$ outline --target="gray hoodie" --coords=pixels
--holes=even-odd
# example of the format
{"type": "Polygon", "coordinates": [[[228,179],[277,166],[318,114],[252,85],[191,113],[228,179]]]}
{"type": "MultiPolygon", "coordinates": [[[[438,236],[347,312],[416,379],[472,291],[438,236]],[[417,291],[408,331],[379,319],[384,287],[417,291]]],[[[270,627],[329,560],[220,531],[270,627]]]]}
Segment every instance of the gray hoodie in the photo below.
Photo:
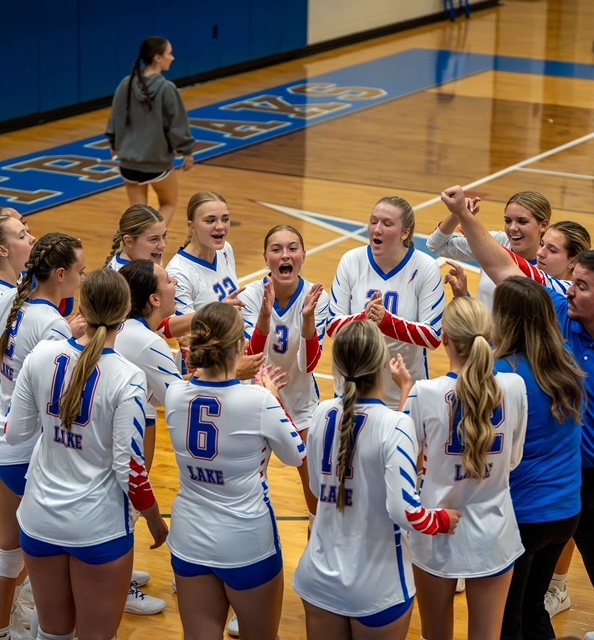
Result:
{"type": "Polygon", "coordinates": [[[130,101],[130,124],[126,125],[126,107],[128,84],[131,76],[124,77],[116,90],[106,131],[106,135],[112,147],[119,156],[122,167],[150,173],[158,173],[172,168],[175,152],[189,156],[196,142],[191,134],[187,115],[180,95],[175,85],[160,74],[155,74],[145,78],[148,89],[148,97],[144,92],[138,78],[134,76],[130,101]]]}

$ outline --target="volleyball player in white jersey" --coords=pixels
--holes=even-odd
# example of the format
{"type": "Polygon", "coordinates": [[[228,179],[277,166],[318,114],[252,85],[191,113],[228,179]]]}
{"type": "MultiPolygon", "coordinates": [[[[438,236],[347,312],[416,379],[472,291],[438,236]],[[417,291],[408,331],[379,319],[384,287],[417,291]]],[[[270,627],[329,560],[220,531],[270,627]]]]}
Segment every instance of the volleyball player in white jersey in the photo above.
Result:
{"type": "MultiPolygon", "coordinates": [[[[565,295],[572,282],[576,256],[583,251],[589,250],[591,246],[590,234],[585,227],[573,221],[565,220],[550,225],[542,236],[541,245],[536,255],[536,264],[523,258],[518,254],[507,248],[507,250],[524,274],[558,292],[565,295]]],[[[459,264],[448,262],[453,267],[446,276],[446,282],[451,284],[454,296],[467,296],[468,292],[464,270],[459,264]]]]}
{"type": "Polygon", "coordinates": [[[415,488],[417,448],[412,421],[401,413],[394,412],[380,400],[383,370],[388,364],[389,354],[380,330],[369,320],[350,324],[338,334],[333,345],[333,371],[345,378],[343,397],[322,402],[315,411],[308,441],[308,462],[312,490],[319,500],[317,514],[310,539],[294,576],[293,586],[304,602],[308,640],[404,640],[407,633],[415,590],[405,531],[418,530],[430,535],[451,532],[456,528],[459,512],[445,509],[427,510],[420,502],[415,488]]]}
{"type": "Polygon", "coordinates": [[[451,640],[453,636],[453,602],[458,578],[466,578],[466,592],[469,616],[467,636],[469,640],[499,640],[507,594],[512,576],[514,561],[524,552],[510,494],[510,472],[519,465],[526,433],[527,405],[526,384],[516,373],[494,373],[494,359],[490,344],[491,326],[490,312],[484,304],[473,298],[455,298],[446,308],[443,321],[443,343],[450,362],[450,373],[437,379],[416,382],[408,395],[405,411],[414,421],[417,439],[422,445],[423,461],[421,497],[425,505],[432,507],[446,504],[463,512],[460,524],[455,537],[431,539],[413,532],[410,541],[423,635],[430,640],[451,640]]]}
{"type": "MultiPolygon", "coordinates": [[[[245,289],[240,288],[235,266],[235,259],[232,247],[226,240],[230,227],[230,216],[226,200],[221,194],[208,191],[202,191],[193,195],[188,202],[187,211],[188,239],[186,245],[178,251],[166,267],[168,273],[177,281],[176,312],[184,317],[200,309],[210,302],[219,301],[239,307],[244,305],[237,296],[245,289]]],[[[253,354],[248,357],[242,357],[238,365],[238,377],[243,380],[252,378],[264,363],[265,359],[263,354],[253,354]]],[[[183,341],[180,345],[182,354],[186,351],[183,341]]]]}
{"type": "Polygon", "coordinates": [[[146,374],[148,385],[148,393],[150,404],[147,408],[147,430],[145,434],[145,456],[147,468],[150,472],[155,446],[156,406],[164,405],[166,389],[172,381],[181,379],[167,342],[156,332],[164,320],[172,315],[175,309],[175,280],[168,275],[164,268],[149,260],[134,260],[119,271],[128,283],[131,293],[131,309],[116,338],[116,350],[128,360],[140,368],[146,374]]]}
{"type": "Polygon", "coordinates": [[[133,524],[129,502],[145,516],[156,547],[165,541],[167,529],[154,498],[143,458],[144,405],[146,401],[146,378],[140,370],[114,351],[115,335],[130,306],[129,287],[120,275],[110,270],[98,270],[89,275],[82,287],[80,306],[87,323],[86,335],[79,340],[42,341],[26,359],[16,384],[6,425],[6,438],[14,444],[29,442],[42,430],[38,451],[30,466],[25,494],[18,512],[22,543],[39,617],[38,639],[73,639],[75,625],[79,640],[90,638],[105,640],[114,638],[120,621],[128,589],[133,557],[133,524]],[[94,588],[88,589],[87,582],[92,580],[94,588]]]}
{"type": "Polygon", "coordinates": [[[19,278],[29,258],[35,239],[24,225],[12,215],[0,215],[0,295],[6,291],[15,288],[19,278]]]}
{"type": "MultiPolygon", "coordinates": [[[[19,220],[20,216],[14,209],[6,208],[0,208],[0,327],[4,327],[16,290],[17,281],[29,258],[35,238],[29,234],[28,230],[19,220]],[[5,296],[7,292],[12,292],[5,296]]],[[[13,588],[11,580],[6,581],[0,565],[0,638],[2,638],[2,630],[9,626],[11,618],[12,598],[4,597],[4,588],[9,586],[11,593],[13,588]]],[[[0,549],[7,549],[11,544],[3,536],[7,533],[0,523],[0,549]]],[[[0,479],[0,495],[9,490],[0,479]]]]}
{"type": "Polygon", "coordinates": [[[200,379],[171,383],[166,395],[166,415],[180,473],[181,488],[173,506],[169,543],[177,585],[178,601],[185,637],[218,640],[222,637],[230,603],[237,614],[242,640],[273,640],[277,636],[283,593],[282,555],[267,483],[267,464],[272,451],[286,464],[300,466],[305,455],[305,446],[277,399],[267,390],[257,385],[241,385],[235,376],[237,362],[245,347],[244,328],[241,316],[233,306],[214,301],[196,313],[189,342],[189,365],[202,368],[200,379]]]}
{"type": "MultiPolygon", "coordinates": [[[[490,233],[497,242],[527,260],[535,264],[543,235],[549,225],[552,213],[550,203],[542,193],[530,191],[523,191],[515,194],[509,199],[504,208],[504,231],[490,233]]],[[[459,260],[473,260],[474,256],[466,238],[462,235],[453,235],[458,225],[457,217],[450,215],[438,225],[427,241],[427,248],[439,256],[459,260]]],[[[491,308],[495,284],[481,269],[477,298],[491,308]]],[[[467,205],[474,214],[478,214],[480,198],[467,198],[467,205]]]]}
{"type": "Polygon", "coordinates": [[[105,259],[104,266],[117,271],[134,259],[149,259],[158,264],[162,263],[163,254],[168,242],[166,223],[160,213],[151,206],[144,204],[135,204],[128,208],[120,218],[118,230],[114,236],[110,253],[105,259]]]}
{"type": "MultiPolygon", "coordinates": [[[[114,236],[110,253],[105,259],[104,266],[117,271],[136,260],[149,260],[158,265],[162,264],[163,253],[168,243],[168,238],[166,224],[161,214],[151,206],[144,204],[136,204],[129,207],[120,218],[118,230],[114,236]]],[[[150,580],[150,573],[143,571],[134,571],[128,601],[126,605],[126,612],[141,615],[147,615],[161,612],[166,606],[165,601],[148,595],[138,589],[150,580]]],[[[189,329],[191,320],[189,316],[177,317],[174,309],[171,316],[164,318],[157,330],[168,339],[185,335],[189,329]]],[[[149,422],[147,433],[148,439],[146,449],[149,456],[149,467],[154,449],[156,410],[149,405],[147,418],[149,422]]]]}
{"type": "Polygon", "coordinates": [[[68,323],[60,314],[58,307],[62,299],[73,296],[82,279],[85,266],[85,259],[80,241],[65,234],[51,233],[42,237],[32,249],[27,266],[27,270],[14,294],[10,292],[3,294],[10,303],[4,331],[0,339],[0,353],[3,357],[0,372],[0,597],[4,623],[5,606],[10,611],[17,578],[23,567],[22,555],[19,542],[19,530],[16,513],[25,485],[25,476],[37,437],[32,437],[16,446],[10,446],[6,441],[3,431],[4,419],[14,388],[15,383],[25,358],[40,340],[60,340],[72,336],[68,323]],[[37,286],[32,290],[34,279],[37,286]]]}
{"type": "MultiPolygon", "coordinates": [[[[304,242],[300,232],[293,227],[285,225],[279,225],[272,228],[267,234],[264,241],[264,257],[270,272],[266,279],[249,284],[239,298],[245,305],[242,312],[249,341],[248,353],[264,353],[268,364],[279,366],[287,374],[288,384],[279,392],[284,405],[305,442],[315,407],[319,401],[319,393],[313,372],[321,356],[323,340],[325,335],[329,301],[321,283],[313,284],[303,279],[300,274],[305,258],[304,242]]],[[[311,493],[306,465],[301,465],[299,470],[305,497],[312,518],[315,513],[317,498],[311,493]]]]}
{"type": "MultiPolygon", "coordinates": [[[[413,240],[415,222],[413,209],[405,199],[394,197],[386,197],[379,200],[372,210],[368,230],[370,245],[346,252],[340,261],[332,288],[329,313],[328,334],[331,338],[344,326],[352,321],[368,319],[376,323],[384,335],[391,357],[401,354],[414,380],[428,378],[427,349],[435,349],[441,344],[441,321],[445,304],[445,296],[438,263],[426,254],[414,249],[413,240]]],[[[384,392],[388,405],[395,409],[399,407],[400,389],[392,382],[388,369],[384,374],[384,392]]]]}
{"type": "Polygon", "coordinates": [[[239,287],[233,250],[231,246],[226,240],[230,227],[230,216],[226,200],[218,193],[204,191],[194,194],[190,199],[187,207],[188,243],[176,253],[167,266],[167,270],[177,281],[177,312],[189,313],[200,309],[209,302],[219,301],[241,306],[236,296],[243,290],[239,287]]]}

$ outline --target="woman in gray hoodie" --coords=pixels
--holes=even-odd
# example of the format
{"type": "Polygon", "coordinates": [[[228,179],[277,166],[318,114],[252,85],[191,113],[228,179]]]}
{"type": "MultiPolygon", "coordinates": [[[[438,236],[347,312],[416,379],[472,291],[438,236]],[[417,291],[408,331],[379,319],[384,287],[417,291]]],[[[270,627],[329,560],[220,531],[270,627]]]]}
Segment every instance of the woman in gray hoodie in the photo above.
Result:
{"type": "Polygon", "coordinates": [[[131,74],[123,79],[116,90],[106,133],[114,156],[120,157],[120,173],[124,179],[130,205],[139,203],[148,204],[148,185],[151,184],[158,197],[160,213],[168,224],[171,219],[177,203],[177,182],[174,171],[174,158],[176,154],[183,155],[183,170],[189,170],[194,163],[192,153],[195,143],[190,131],[188,118],[180,95],[174,84],[163,77],[162,72],[168,70],[174,60],[171,44],[165,38],[153,36],[143,40],[131,74]]]}

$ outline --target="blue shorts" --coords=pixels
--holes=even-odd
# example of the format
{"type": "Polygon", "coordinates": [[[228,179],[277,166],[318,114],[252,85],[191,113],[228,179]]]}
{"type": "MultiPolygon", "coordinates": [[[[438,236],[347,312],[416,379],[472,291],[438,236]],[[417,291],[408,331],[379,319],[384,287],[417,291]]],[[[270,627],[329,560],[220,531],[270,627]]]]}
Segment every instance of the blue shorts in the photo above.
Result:
{"type": "Polygon", "coordinates": [[[206,575],[213,575],[234,590],[244,590],[256,588],[268,582],[277,576],[283,568],[282,553],[279,549],[274,555],[256,563],[243,567],[226,569],[187,562],[172,554],[171,559],[171,564],[176,575],[182,577],[194,577],[206,575]]]}
{"type": "Polygon", "coordinates": [[[389,625],[408,613],[412,606],[414,601],[414,596],[407,600],[377,613],[367,616],[355,618],[358,622],[367,627],[371,627],[375,628],[389,625]]]}
{"type": "Polygon", "coordinates": [[[134,534],[132,533],[106,542],[93,545],[76,547],[56,545],[44,542],[29,536],[21,530],[20,535],[20,541],[22,550],[29,555],[35,557],[49,557],[64,554],[68,554],[87,564],[100,565],[114,561],[126,555],[134,547],[134,534]]]}
{"type": "Polygon", "coordinates": [[[5,465],[0,465],[0,480],[14,493],[19,496],[23,496],[26,483],[26,475],[29,467],[29,463],[21,463],[23,464],[5,465]]]}
{"type": "Polygon", "coordinates": [[[490,578],[494,577],[497,577],[506,573],[510,571],[514,568],[515,562],[515,561],[503,569],[495,573],[494,573],[484,577],[488,577],[490,578]]]}

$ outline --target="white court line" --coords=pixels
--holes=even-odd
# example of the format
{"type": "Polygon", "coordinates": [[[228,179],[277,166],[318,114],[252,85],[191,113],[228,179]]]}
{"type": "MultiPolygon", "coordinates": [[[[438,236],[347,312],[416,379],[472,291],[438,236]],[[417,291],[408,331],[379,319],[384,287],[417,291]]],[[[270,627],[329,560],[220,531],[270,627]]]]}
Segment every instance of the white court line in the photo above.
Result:
{"type": "MultiPolygon", "coordinates": [[[[571,148],[594,139],[594,132],[591,133],[515,164],[470,183],[463,186],[464,191],[471,189],[508,174],[521,169],[532,163],[536,162],[571,148]]],[[[359,234],[367,228],[367,224],[364,225],[352,232],[347,232],[341,233],[340,229],[333,229],[336,233],[340,234],[338,238],[312,248],[307,251],[308,254],[314,254],[341,243],[349,239],[354,239],[363,240],[359,234]]],[[[241,284],[251,281],[267,273],[268,269],[261,269],[238,279],[241,284]]],[[[415,212],[441,202],[441,196],[436,197],[426,201],[414,207],[415,212]]],[[[304,216],[301,219],[311,222],[312,221],[304,216]]],[[[468,269],[472,266],[468,264],[468,269]]]]}
{"type": "Polygon", "coordinates": [[[519,171],[523,172],[556,176],[569,178],[574,179],[586,180],[590,181],[594,180],[594,175],[589,175],[570,173],[562,172],[540,169],[534,169],[521,167],[519,171]]]}
{"type": "MultiPolygon", "coordinates": [[[[520,169],[527,165],[541,160],[583,143],[588,141],[594,139],[594,132],[591,133],[547,151],[510,166],[497,172],[491,174],[485,177],[463,186],[464,191],[471,189],[520,169]]],[[[415,211],[419,210],[440,202],[442,197],[438,196],[434,198],[414,207],[415,211]]]]}

